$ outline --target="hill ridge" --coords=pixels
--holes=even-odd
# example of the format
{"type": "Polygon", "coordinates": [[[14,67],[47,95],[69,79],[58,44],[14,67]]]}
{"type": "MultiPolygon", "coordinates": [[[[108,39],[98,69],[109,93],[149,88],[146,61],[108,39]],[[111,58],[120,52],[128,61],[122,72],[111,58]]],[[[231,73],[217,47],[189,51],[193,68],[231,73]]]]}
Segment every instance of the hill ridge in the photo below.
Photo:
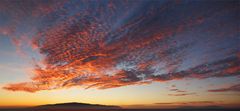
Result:
{"type": "Polygon", "coordinates": [[[66,103],[61,103],[51,104],[41,105],[33,107],[33,108],[40,109],[121,109],[121,107],[112,105],[107,105],[95,104],[83,103],[73,102],[70,102],[66,103]]]}

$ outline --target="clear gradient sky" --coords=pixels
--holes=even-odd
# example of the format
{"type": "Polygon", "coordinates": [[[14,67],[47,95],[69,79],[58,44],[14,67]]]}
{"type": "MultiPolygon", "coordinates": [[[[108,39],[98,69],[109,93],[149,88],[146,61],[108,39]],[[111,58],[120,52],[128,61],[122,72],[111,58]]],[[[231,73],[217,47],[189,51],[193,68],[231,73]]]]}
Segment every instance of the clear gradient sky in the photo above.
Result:
{"type": "Polygon", "coordinates": [[[0,107],[13,106],[30,106],[55,103],[77,102],[112,105],[118,105],[130,108],[156,108],[190,106],[216,106],[235,107],[240,105],[240,11],[240,2],[237,0],[97,0],[0,0],[0,107]]]}

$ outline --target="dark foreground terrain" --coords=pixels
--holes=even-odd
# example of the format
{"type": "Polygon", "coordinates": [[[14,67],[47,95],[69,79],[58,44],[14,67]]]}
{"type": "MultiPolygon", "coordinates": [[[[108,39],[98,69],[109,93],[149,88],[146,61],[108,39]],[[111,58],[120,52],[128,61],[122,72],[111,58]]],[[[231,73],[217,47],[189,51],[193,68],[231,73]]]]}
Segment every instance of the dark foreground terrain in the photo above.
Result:
{"type": "Polygon", "coordinates": [[[0,111],[240,111],[240,109],[70,109],[72,110],[66,109],[0,109],[0,111]]]}
{"type": "Polygon", "coordinates": [[[44,105],[32,107],[24,108],[14,108],[16,109],[10,108],[6,108],[4,109],[0,108],[0,111],[240,111],[240,109],[226,109],[222,107],[210,106],[206,107],[202,107],[198,108],[199,107],[183,107],[176,109],[122,109],[122,108],[118,106],[114,106],[95,104],[82,103],[78,103],[72,102],[74,103],[68,103],[50,104],[44,105]]]}

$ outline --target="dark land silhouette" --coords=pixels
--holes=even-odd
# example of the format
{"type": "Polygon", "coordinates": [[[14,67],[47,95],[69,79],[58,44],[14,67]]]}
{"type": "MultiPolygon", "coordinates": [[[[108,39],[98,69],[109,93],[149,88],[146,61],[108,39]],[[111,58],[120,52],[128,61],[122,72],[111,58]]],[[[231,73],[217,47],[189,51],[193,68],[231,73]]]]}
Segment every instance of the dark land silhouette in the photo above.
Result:
{"type": "Polygon", "coordinates": [[[33,107],[21,108],[0,108],[0,111],[239,111],[240,109],[229,109],[217,106],[213,106],[195,107],[189,106],[176,108],[174,109],[126,109],[122,108],[119,106],[106,105],[94,104],[82,103],[78,103],[72,102],[74,103],[68,103],[50,104],[37,106],[33,107]]]}
{"type": "Polygon", "coordinates": [[[34,107],[31,109],[121,109],[121,107],[117,106],[104,105],[94,104],[82,103],[78,103],[72,102],[74,103],[67,103],[51,104],[43,105],[34,107]]]}

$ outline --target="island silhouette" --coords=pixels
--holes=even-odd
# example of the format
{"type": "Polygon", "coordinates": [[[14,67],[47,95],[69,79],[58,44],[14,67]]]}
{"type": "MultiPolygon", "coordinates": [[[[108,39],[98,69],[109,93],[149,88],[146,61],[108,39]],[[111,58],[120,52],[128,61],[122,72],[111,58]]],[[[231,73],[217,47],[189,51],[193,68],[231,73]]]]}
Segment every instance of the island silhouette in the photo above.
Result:
{"type": "Polygon", "coordinates": [[[32,107],[32,109],[121,109],[121,107],[120,106],[106,105],[95,104],[83,103],[72,102],[68,103],[64,103],[50,104],[43,105],[32,107]]]}

